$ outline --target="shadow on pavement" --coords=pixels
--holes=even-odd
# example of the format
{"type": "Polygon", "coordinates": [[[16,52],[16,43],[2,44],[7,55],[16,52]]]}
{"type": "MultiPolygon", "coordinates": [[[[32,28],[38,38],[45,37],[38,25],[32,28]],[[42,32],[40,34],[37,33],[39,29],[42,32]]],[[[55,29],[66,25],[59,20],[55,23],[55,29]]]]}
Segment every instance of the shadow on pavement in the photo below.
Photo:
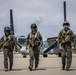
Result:
{"type": "Polygon", "coordinates": [[[36,68],[38,69],[34,69],[31,71],[43,70],[43,71],[47,69],[41,68],[36,68]]]}
{"type": "MultiPolygon", "coordinates": [[[[34,69],[31,71],[35,71],[42,70],[43,71],[49,69],[61,69],[61,67],[43,67],[41,68],[34,69]]],[[[20,68],[22,69],[17,69],[7,70],[10,71],[19,71],[26,70],[30,70],[27,68],[20,68]]],[[[76,71],[76,70],[75,66],[73,69],[73,67],[68,70],[70,71],[76,71]]],[[[6,71],[4,69],[0,69],[0,71],[6,71]]]]}
{"type": "MultiPolygon", "coordinates": [[[[11,70],[7,70],[10,71],[21,71],[21,69],[13,69],[11,70]]],[[[0,71],[6,71],[4,69],[0,69],[0,71]]]]}
{"type": "Polygon", "coordinates": [[[76,71],[76,69],[69,69],[69,71],[76,71]]]}
{"type": "MultiPolygon", "coordinates": [[[[62,69],[62,67],[42,67],[46,69],[44,70],[49,69],[62,69]]],[[[76,67],[73,67],[68,70],[70,71],[76,71],[76,67]]]]}

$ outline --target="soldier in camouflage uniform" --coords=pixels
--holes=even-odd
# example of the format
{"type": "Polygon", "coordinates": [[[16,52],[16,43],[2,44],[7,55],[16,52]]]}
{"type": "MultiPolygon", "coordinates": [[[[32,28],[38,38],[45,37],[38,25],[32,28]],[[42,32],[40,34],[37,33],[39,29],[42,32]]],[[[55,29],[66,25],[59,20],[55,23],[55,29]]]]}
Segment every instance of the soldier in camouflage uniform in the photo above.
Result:
{"type": "Polygon", "coordinates": [[[42,37],[40,33],[40,32],[37,31],[37,26],[34,22],[31,26],[31,32],[28,34],[27,39],[27,44],[26,49],[28,45],[29,47],[29,57],[30,55],[29,64],[29,70],[32,71],[34,59],[35,59],[35,70],[38,66],[39,62],[39,54],[40,48],[42,45],[42,37]]]}
{"type": "Polygon", "coordinates": [[[4,30],[5,35],[1,37],[3,38],[0,39],[0,45],[3,49],[4,55],[4,65],[5,71],[9,70],[7,69],[12,70],[13,62],[13,49],[15,44],[14,39],[14,37],[10,34],[11,32],[10,33],[10,28],[9,27],[5,27],[4,30]],[[8,57],[9,59],[9,64],[8,63],[8,57]],[[8,64],[9,66],[8,68],[8,64]]]}
{"type": "Polygon", "coordinates": [[[62,59],[62,69],[65,70],[65,65],[66,67],[66,71],[69,71],[70,66],[71,68],[72,56],[72,50],[74,47],[74,36],[73,32],[70,28],[69,29],[70,25],[68,21],[64,21],[63,26],[64,27],[60,32],[58,36],[59,42],[59,43],[61,46],[60,45],[62,59]]]}

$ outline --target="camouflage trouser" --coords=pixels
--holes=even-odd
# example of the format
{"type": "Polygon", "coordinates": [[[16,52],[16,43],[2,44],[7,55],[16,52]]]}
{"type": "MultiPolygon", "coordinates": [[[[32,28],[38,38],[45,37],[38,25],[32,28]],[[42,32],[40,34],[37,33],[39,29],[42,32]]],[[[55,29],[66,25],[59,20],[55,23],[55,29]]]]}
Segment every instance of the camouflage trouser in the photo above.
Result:
{"type": "Polygon", "coordinates": [[[13,52],[11,51],[10,53],[8,49],[4,49],[4,67],[8,69],[8,65],[10,69],[11,67],[12,69],[13,63],[13,52]],[[8,62],[8,57],[9,59],[9,65],[8,62]]]}
{"type": "Polygon", "coordinates": [[[61,51],[62,61],[62,65],[64,65],[65,66],[66,64],[66,68],[70,68],[71,67],[72,57],[72,53],[71,49],[66,49],[68,50],[63,50],[61,51]]]}
{"type": "Polygon", "coordinates": [[[33,64],[35,58],[35,67],[38,67],[39,61],[39,52],[37,48],[32,49],[34,48],[30,48],[29,53],[30,59],[29,60],[29,64],[33,69],[33,64]]]}

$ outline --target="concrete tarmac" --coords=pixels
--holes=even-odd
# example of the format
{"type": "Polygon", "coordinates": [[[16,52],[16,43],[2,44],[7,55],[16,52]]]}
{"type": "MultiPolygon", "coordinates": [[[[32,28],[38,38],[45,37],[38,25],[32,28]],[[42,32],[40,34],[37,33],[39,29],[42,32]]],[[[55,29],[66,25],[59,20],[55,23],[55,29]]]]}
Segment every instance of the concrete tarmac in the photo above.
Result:
{"type": "Polygon", "coordinates": [[[4,69],[4,61],[3,63],[4,60],[3,55],[4,54],[0,53],[0,75],[76,75],[76,54],[73,54],[72,67],[71,65],[70,71],[65,71],[61,70],[61,66],[62,68],[61,63],[61,57],[59,57],[56,55],[48,55],[47,59],[46,57],[45,59],[41,54],[40,56],[40,60],[38,69],[36,70],[33,69],[33,71],[29,71],[28,67],[29,65],[29,58],[28,54],[26,58],[23,58],[21,54],[14,54],[14,60],[13,69],[10,71],[5,72],[4,69]]]}

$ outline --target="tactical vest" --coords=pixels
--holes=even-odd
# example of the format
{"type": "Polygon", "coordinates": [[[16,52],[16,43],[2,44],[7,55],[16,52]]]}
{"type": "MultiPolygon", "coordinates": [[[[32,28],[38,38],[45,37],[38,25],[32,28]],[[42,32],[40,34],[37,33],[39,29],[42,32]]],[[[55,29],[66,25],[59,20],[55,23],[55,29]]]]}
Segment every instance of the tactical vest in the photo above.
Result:
{"type": "Polygon", "coordinates": [[[7,38],[4,34],[3,39],[3,48],[9,48],[13,49],[14,45],[13,41],[14,43],[13,38],[10,34],[7,38]]]}
{"type": "Polygon", "coordinates": [[[31,47],[35,46],[39,46],[40,44],[40,40],[38,36],[38,32],[37,31],[35,35],[31,33],[29,35],[29,42],[30,46],[33,46],[31,47]]]}
{"type": "Polygon", "coordinates": [[[62,36],[65,36],[70,35],[70,30],[66,31],[63,29],[62,32],[62,36]]]}
{"type": "Polygon", "coordinates": [[[5,34],[3,37],[4,41],[8,42],[6,41],[11,40],[11,36],[6,37],[5,34]]]}
{"type": "Polygon", "coordinates": [[[70,30],[66,31],[63,29],[62,32],[61,36],[62,40],[62,42],[65,41],[63,42],[67,42],[71,43],[71,31],[70,30]]]}

